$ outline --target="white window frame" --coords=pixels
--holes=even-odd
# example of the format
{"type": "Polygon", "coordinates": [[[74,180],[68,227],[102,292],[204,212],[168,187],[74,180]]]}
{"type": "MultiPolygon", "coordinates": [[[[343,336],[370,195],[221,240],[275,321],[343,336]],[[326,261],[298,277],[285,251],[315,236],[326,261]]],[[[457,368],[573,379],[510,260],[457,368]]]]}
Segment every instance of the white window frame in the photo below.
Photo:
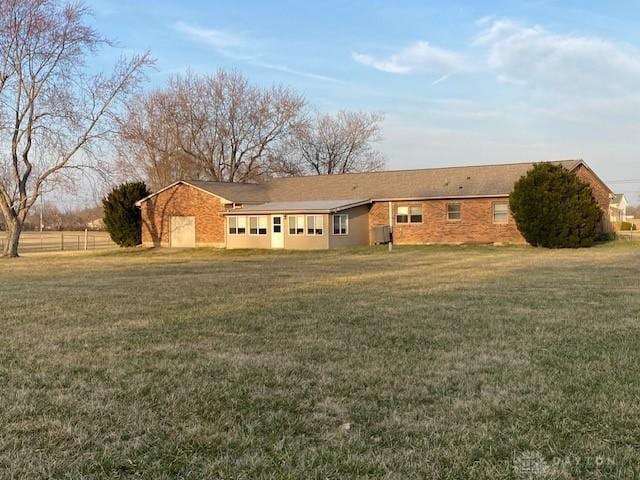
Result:
{"type": "Polygon", "coordinates": [[[228,235],[232,235],[234,236],[241,235],[245,235],[247,232],[247,225],[246,216],[228,216],[228,220],[227,231],[228,235]],[[234,220],[236,225],[235,228],[236,232],[234,233],[231,232],[231,220],[234,220]],[[243,233],[239,233],[238,230],[241,228],[245,229],[243,233]]]}
{"type": "Polygon", "coordinates": [[[334,214],[332,217],[331,228],[332,234],[336,236],[342,236],[349,235],[349,214],[334,214]],[[338,233],[336,233],[335,224],[335,220],[336,218],[340,219],[339,224],[338,233]],[[344,227],[345,233],[341,233],[342,227],[344,222],[344,227]]]}
{"type": "Polygon", "coordinates": [[[421,224],[423,223],[423,205],[400,205],[396,207],[395,223],[398,225],[421,224]],[[419,209],[420,213],[420,221],[413,221],[411,216],[418,216],[412,214],[412,209],[419,209]],[[406,222],[399,222],[398,219],[399,216],[403,216],[407,218],[406,222]]]}
{"type": "Polygon", "coordinates": [[[252,236],[264,236],[268,234],[268,220],[267,216],[260,216],[252,215],[248,216],[249,232],[248,234],[252,236]],[[256,219],[256,233],[251,233],[251,223],[252,219],[256,219]],[[259,232],[264,229],[264,233],[259,232]]]}
{"type": "Polygon", "coordinates": [[[306,230],[305,219],[305,215],[287,215],[287,232],[289,236],[300,236],[305,234],[306,230]],[[294,219],[293,223],[294,227],[294,233],[291,233],[292,218],[294,219]],[[302,228],[302,232],[297,232],[302,228]],[[301,222],[298,221],[301,219],[301,222]]]}
{"type": "Polygon", "coordinates": [[[492,223],[496,224],[500,224],[504,225],[509,223],[509,207],[508,202],[494,202],[492,206],[492,223]],[[496,206],[498,206],[499,205],[503,205],[507,208],[504,212],[500,212],[499,215],[504,215],[506,220],[502,221],[497,221],[496,218],[496,206]]]}
{"type": "Polygon", "coordinates": [[[407,205],[396,206],[396,208],[395,223],[401,225],[407,224],[410,223],[409,206],[407,205]],[[406,221],[402,222],[398,221],[398,217],[400,217],[401,216],[406,217],[406,221]],[[402,211],[403,213],[400,212],[402,211]]]}
{"type": "Polygon", "coordinates": [[[324,235],[324,224],[323,215],[306,215],[306,226],[305,231],[307,236],[320,236],[324,235]],[[309,232],[310,226],[311,224],[310,219],[313,219],[313,224],[312,233],[309,232]],[[319,228],[317,227],[319,223],[319,228]],[[320,230],[320,233],[317,231],[320,230]]]}
{"type": "Polygon", "coordinates": [[[461,221],[462,217],[462,207],[461,203],[457,202],[450,202],[446,204],[446,217],[447,221],[455,222],[460,221],[461,221]],[[453,206],[451,205],[457,205],[458,207],[458,213],[459,217],[457,218],[452,218],[450,217],[449,206],[453,206]]]}

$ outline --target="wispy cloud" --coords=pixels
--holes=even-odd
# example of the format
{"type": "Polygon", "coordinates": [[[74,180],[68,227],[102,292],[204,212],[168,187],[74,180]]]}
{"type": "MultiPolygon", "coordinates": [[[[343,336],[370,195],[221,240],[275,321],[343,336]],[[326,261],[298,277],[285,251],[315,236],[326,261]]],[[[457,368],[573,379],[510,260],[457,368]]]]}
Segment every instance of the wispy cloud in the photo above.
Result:
{"type": "Polygon", "coordinates": [[[192,25],[180,21],[173,24],[174,29],[192,40],[213,48],[219,55],[248,63],[255,66],[309,79],[334,82],[340,82],[336,79],[328,76],[290,67],[286,65],[265,61],[265,56],[261,48],[261,42],[246,33],[220,29],[208,28],[192,25]]]}
{"type": "Polygon", "coordinates": [[[335,82],[341,82],[340,80],[327,76],[310,72],[303,71],[291,68],[287,66],[278,64],[267,63],[259,61],[251,62],[258,66],[268,69],[298,76],[311,79],[324,81],[335,82]]]}
{"type": "Polygon", "coordinates": [[[640,83],[640,52],[629,45],[610,41],[599,37],[552,32],[539,25],[527,25],[508,19],[497,19],[487,15],[476,22],[478,33],[469,40],[468,47],[457,51],[435,46],[425,41],[414,42],[387,56],[380,56],[357,52],[352,53],[353,61],[392,74],[405,75],[424,72],[440,75],[433,81],[433,85],[446,81],[454,74],[483,73],[493,74],[500,84],[582,95],[586,94],[615,95],[636,92],[640,83]]]}
{"type": "Polygon", "coordinates": [[[249,47],[249,40],[245,34],[222,30],[218,29],[206,28],[190,25],[184,22],[180,21],[174,24],[173,28],[177,31],[192,39],[208,45],[212,47],[220,53],[227,53],[236,49],[249,47]]]}
{"type": "Polygon", "coordinates": [[[597,37],[554,33],[540,26],[527,26],[511,20],[505,19],[487,22],[473,41],[473,45],[486,50],[486,60],[488,68],[497,71],[497,80],[501,83],[528,85],[534,88],[548,88],[572,94],[619,94],[636,91],[640,82],[640,52],[627,45],[613,42],[597,37]]]}
{"type": "Polygon", "coordinates": [[[461,55],[453,51],[433,46],[424,41],[418,41],[403,48],[399,51],[385,58],[357,52],[352,53],[352,58],[359,63],[388,73],[399,74],[407,74],[415,72],[426,72],[447,75],[465,69],[465,63],[461,55]]]}

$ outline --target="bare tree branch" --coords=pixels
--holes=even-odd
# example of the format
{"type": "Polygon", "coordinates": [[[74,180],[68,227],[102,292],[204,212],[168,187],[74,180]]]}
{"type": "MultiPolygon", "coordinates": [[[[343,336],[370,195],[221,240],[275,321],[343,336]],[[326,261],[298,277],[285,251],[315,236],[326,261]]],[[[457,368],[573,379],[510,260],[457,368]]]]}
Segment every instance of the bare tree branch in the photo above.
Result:
{"type": "Polygon", "coordinates": [[[80,2],[65,4],[58,0],[5,0],[0,3],[0,117],[0,149],[8,148],[9,156],[0,156],[0,211],[10,234],[3,255],[17,256],[17,246],[22,227],[29,211],[45,187],[61,180],[63,170],[86,169],[88,159],[98,161],[91,168],[99,168],[100,162],[96,153],[102,144],[111,139],[125,99],[135,92],[143,79],[145,70],[154,63],[148,52],[126,59],[121,59],[110,76],[86,74],[86,61],[100,48],[111,44],[86,23],[88,9],[80,2]]]}
{"type": "Polygon", "coordinates": [[[282,164],[301,173],[309,173],[318,175],[381,170],[384,166],[384,156],[374,148],[374,143],[381,140],[379,123],[383,120],[383,116],[375,113],[342,111],[335,115],[319,114],[311,121],[298,130],[282,164]]]}

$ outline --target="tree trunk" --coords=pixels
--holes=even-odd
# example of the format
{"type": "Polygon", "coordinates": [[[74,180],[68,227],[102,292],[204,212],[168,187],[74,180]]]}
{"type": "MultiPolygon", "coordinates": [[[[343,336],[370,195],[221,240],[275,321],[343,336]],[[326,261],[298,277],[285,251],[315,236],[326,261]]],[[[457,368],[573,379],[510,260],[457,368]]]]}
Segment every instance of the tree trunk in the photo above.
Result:
{"type": "Polygon", "coordinates": [[[15,258],[19,256],[18,253],[18,246],[21,233],[22,229],[22,225],[19,221],[13,222],[8,221],[6,227],[7,229],[6,244],[4,245],[3,256],[15,258]]]}

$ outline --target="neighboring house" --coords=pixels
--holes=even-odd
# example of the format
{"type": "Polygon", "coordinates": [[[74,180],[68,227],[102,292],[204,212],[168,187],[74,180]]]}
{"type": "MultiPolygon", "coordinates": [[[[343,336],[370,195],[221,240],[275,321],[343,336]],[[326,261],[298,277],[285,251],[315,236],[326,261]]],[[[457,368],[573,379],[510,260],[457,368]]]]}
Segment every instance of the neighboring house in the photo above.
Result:
{"type": "Polygon", "coordinates": [[[88,229],[95,230],[102,230],[105,228],[104,221],[102,218],[96,218],[96,219],[89,221],[86,225],[88,229]]]}
{"type": "Polygon", "coordinates": [[[615,224],[615,223],[619,223],[627,220],[626,214],[626,210],[628,203],[624,194],[613,194],[610,203],[609,211],[610,221],[615,224]]]}
{"type": "MultiPolygon", "coordinates": [[[[142,235],[143,245],[180,247],[209,246],[231,248],[325,249],[346,246],[384,243],[390,232],[395,244],[464,243],[525,243],[508,209],[508,198],[515,182],[532,167],[532,163],[426,169],[280,178],[261,184],[241,184],[199,181],[178,181],[139,201],[143,219],[142,235]]],[[[557,162],[576,174],[592,186],[595,197],[603,212],[601,231],[612,230],[608,216],[611,191],[582,160],[567,160],[557,162]]]]}

